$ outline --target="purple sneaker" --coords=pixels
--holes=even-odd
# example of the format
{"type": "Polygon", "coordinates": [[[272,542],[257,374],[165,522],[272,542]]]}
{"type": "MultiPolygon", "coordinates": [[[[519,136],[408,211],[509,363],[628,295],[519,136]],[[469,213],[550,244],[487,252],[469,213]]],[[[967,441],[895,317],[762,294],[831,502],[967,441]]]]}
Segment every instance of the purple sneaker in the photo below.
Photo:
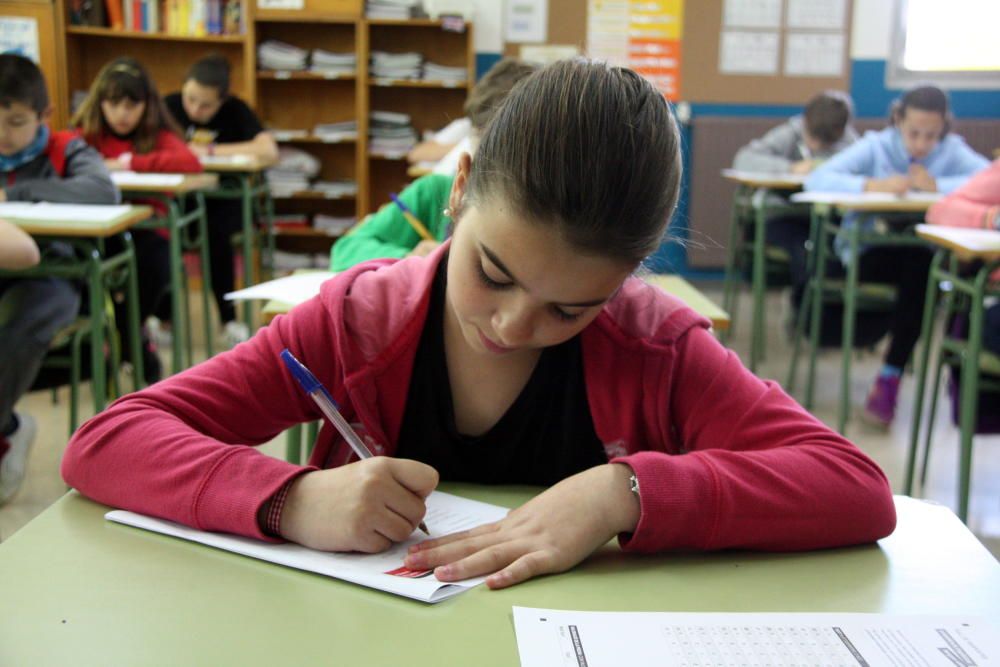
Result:
{"type": "Polygon", "coordinates": [[[900,377],[894,377],[878,376],[869,394],[865,405],[864,416],[869,423],[886,428],[890,427],[894,418],[900,382],[900,377]]]}

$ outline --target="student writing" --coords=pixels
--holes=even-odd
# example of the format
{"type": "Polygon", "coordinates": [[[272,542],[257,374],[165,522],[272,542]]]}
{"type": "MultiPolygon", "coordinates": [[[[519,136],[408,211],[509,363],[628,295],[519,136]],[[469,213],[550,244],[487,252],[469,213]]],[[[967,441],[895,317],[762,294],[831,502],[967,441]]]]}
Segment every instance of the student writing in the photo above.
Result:
{"type": "MultiPolygon", "coordinates": [[[[42,71],[31,60],[15,54],[1,54],[0,59],[0,169],[2,173],[0,201],[42,201],[66,203],[115,204],[119,196],[98,153],[72,132],[50,130],[47,123],[52,113],[42,71]]],[[[14,413],[15,403],[32,385],[51,341],[57,332],[75,319],[79,310],[80,300],[77,287],[70,281],[58,278],[0,278],[0,505],[16,492],[22,481],[25,461],[37,428],[31,415],[14,413]]],[[[72,257],[73,250],[68,244],[49,242],[39,249],[48,260],[72,257]]]]}
{"type": "Polygon", "coordinates": [[[402,191],[399,198],[429,230],[434,240],[423,240],[406,220],[399,207],[391,203],[385,205],[342,238],[331,249],[331,270],[340,271],[366,260],[386,257],[399,258],[412,255],[426,255],[439,245],[449,235],[450,219],[443,214],[454,181],[454,169],[461,154],[474,154],[478,139],[502,101],[516,84],[534,71],[534,66],[511,58],[505,58],[492,67],[474,87],[464,108],[473,128],[469,140],[458,145],[450,171],[438,172],[420,177],[402,191]]]}
{"type": "Polygon", "coordinates": [[[892,532],[895,519],[890,489],[881,470],[856,447],[809,415],[775,384],[754,377],[708,332],[708,322],[677,300],[631,276],[641,260],[658,247],[677,200],[681,175],[680,135],[663,95],[631,70],[581,60],[559,62],[535,73],[512,91],[485,132],[475,160],[461,159],[449,204],[455,235],[429,256],[363,263],[326,282],[319,296],[262,329],[248,343],[120,401],[81,427],[69,445],[61,470],[67,482],[96,500],[196,526],[272,540],[282,537],[317,549],[377,551],[409,536],[425,514],[424,498],[443,480],[552,486],[495,524],[426,542],[406,558],[408,567],[432,567],[442,581],[490,572],[489,586],[504,587],[541,574],[569,569],[617,534],[626,551],[735,548],[806,549],[871,541],[892,532]],[[352,464],[352,450],[326,426],[306,467],[264,456],[249,446],[265,442],[292,424],[317,419],[320,413],[284,369],[278,354],[286,347],[316,374],[377,456],[352,464]]]}
{"type": "MultiPolygon", "coordinates": [[[[733,168],[744,171],[804,174],[811,171],[825,160],[857,141],[857,134],[852,125],[853,103],[850,97],[843,92],[830,90],[815,96],[808,101],[802,114],[794,116],[743,147],[734,155],[733,168]]],[[[769,217],[766,223],[765,236],[768,245],[784,249],[789,258],[789,269],[792,285],[792,306],[797,309],[801,302],[807,280],[807,243],[809,235],[809,212],[790,211],[769,217]]],[[[783,198],[773,195],[778,205],[788,203],[783,198]]]]}
{"type": "MultiPolygon", "coordinates": [[[[804,186],[808,190],[839,192],[885,192],[903,194],[910,190],[949,193],[989,163],[969,147],[962,138],[949,131],[950,115],[947,95],[932,85],[909,90],[895,102],[890,113],[890,126],[878,132],[870,132],[849,148],[836,155],[809,175],[804,186]]],[[[925,291],[932,254],[928,248],[917,246],[872,246],[863,249],[858,258],[859,280],[893,284],[897,293],[890,328],[891,339],[882,367],[868,395],[864,414],[871,423],[888,427],[894,419],[901,375],[920,334],[925,291]]],[[[843,226],[873,223],[869,218],[859,222],[856,216],[847,215],[843,226]]],[[[847,247],[838,242],[838,250],[844,262],[854,259],[846,256],[847,247]]]]}
{"type": "MultiPolygon", "coordinates": [[[[88,95],[72,118],[71,123],[85,140],[102,154],[109,170],[131,170],[142,172],[196,173],[202,171],[201,163],[181,139],[179,128],[167,110],[153,82],[145,68],[133,58],[123,57],[111,61],[102,68],[92,84],[88,95]]],[[[169,322],[171,318],[169,295],[170,285],[169,248],[167,239],[154,230],[132,230],[138,271],[140,322],[155,314],[161,322],[169,322]]],[[[143,330],[144,368],[147,383],[156,382],[160,376],[160,360],[152,351],[152,342],[143,330]]],[[[123,302],[118,305],[116,320],[122,328],[128,323],[123,302]]],[[[166,214],[161,204],[155,202],[159,215],[166,214]]]]}
{"type": "MultiPolygon", "coordinates": [[[[277,145],[272,135],[264,129],[259,119],[245,102],[230,93],[230,64],[221,55],[211,55],[198,60],[187,73],[181,91],[167,96],[165,102],[174,119],[180,124],[192,152],[199,156],[214,156],[249,155],[268,163],[275,161],[278,155],[277,145]]],[[[224,295],[234,290],[234,256],[230,240],[232,235],[242,229],[242,202],[212,199],[207,204],[212,287],[227,344],[233,345],[247,339],[250,333],[246,325],[236,320],[234,303],[225,300],[224,295]]]]}

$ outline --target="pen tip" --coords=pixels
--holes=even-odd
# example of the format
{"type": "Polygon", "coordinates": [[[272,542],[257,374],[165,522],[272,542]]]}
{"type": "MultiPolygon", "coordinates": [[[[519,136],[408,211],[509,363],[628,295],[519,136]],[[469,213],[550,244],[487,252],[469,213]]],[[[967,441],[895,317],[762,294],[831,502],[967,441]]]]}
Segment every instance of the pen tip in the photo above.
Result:
{"type": "Polygon", "coordinates": [[[427,535],[430,536],[429,530],[427,528],[425,523],[424,522],[420,522],[418,526],[419,529],[427,535]]]}

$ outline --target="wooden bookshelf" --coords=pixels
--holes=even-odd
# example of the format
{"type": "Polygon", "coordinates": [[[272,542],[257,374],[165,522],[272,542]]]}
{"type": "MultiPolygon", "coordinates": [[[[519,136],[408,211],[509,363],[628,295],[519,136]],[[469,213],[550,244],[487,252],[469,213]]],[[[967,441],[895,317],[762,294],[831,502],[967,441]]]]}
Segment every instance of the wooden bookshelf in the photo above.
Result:
{"type": "MultiPolygon", "coordinates": [[[[65,51],[61,62],[64,80],[61,84],[71,100],[75,91],[85,91],[103,65],[122,54],[137,57],[148,67],[163,95],[178,90],[192,62],[212,52],[224,55],[232,65],[232,91],[252,106],[269,129],[306,131],[304,136],[278,136],[279,144],[302,149],[320,160],[319,180],[352,179],[359,185],[355,196],[331,198],[321,191],[307,190],[275,198],[276,214],[351,216],[359,219],[387,202],[389,193],[401,191],[410,180],[404,155],[369,155],[369,113],[374,110],[395,111],[409,114],[417,134],[439,129],[463,114],[462,107],[475,78],[475,58],[471,23],[462,33],[445,30],[441,20],[369,20],[362,16],[364,0],[304,0],[303,10],[258,9],[256,0],[242,0],[244,34],[195,36],[115,30],[106,27],[69,25],[69,0],[55,0],[65,51]],[[332,75],[308,71],[264,70],[258,64],[257,49],[266,40],[278,40],[303,49],[355,54],[357,65],[353,73],[332,75]],[[468,70],[465,82],[453,82],[377,78],[369,76],[369,58],[372,50],[420,53],[426,61],[468,70]],[[344,121],[357,121],[357,136],[333,140],[312,134],[315,125],[344,121]]],[[[336,239],[325,232],[305,233],[281,233],[285,240],[294,235],[296,248],[321,253],[336,239]]]]}

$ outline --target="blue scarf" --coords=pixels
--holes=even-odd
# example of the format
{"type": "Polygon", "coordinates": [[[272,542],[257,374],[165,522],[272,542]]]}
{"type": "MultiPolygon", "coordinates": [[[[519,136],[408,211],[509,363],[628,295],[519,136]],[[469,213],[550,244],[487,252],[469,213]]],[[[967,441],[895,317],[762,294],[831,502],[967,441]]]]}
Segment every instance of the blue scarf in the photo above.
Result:
{"type": "Polygon", "coordinates": [[[30,144],[18,152],[11,155],[0,155],[0,171],[7,172],[13,171],[33,160],[46,150],[50,136],[50,131],[47,125],[42,124],[39,127],[37,134],[30,144]]]}

